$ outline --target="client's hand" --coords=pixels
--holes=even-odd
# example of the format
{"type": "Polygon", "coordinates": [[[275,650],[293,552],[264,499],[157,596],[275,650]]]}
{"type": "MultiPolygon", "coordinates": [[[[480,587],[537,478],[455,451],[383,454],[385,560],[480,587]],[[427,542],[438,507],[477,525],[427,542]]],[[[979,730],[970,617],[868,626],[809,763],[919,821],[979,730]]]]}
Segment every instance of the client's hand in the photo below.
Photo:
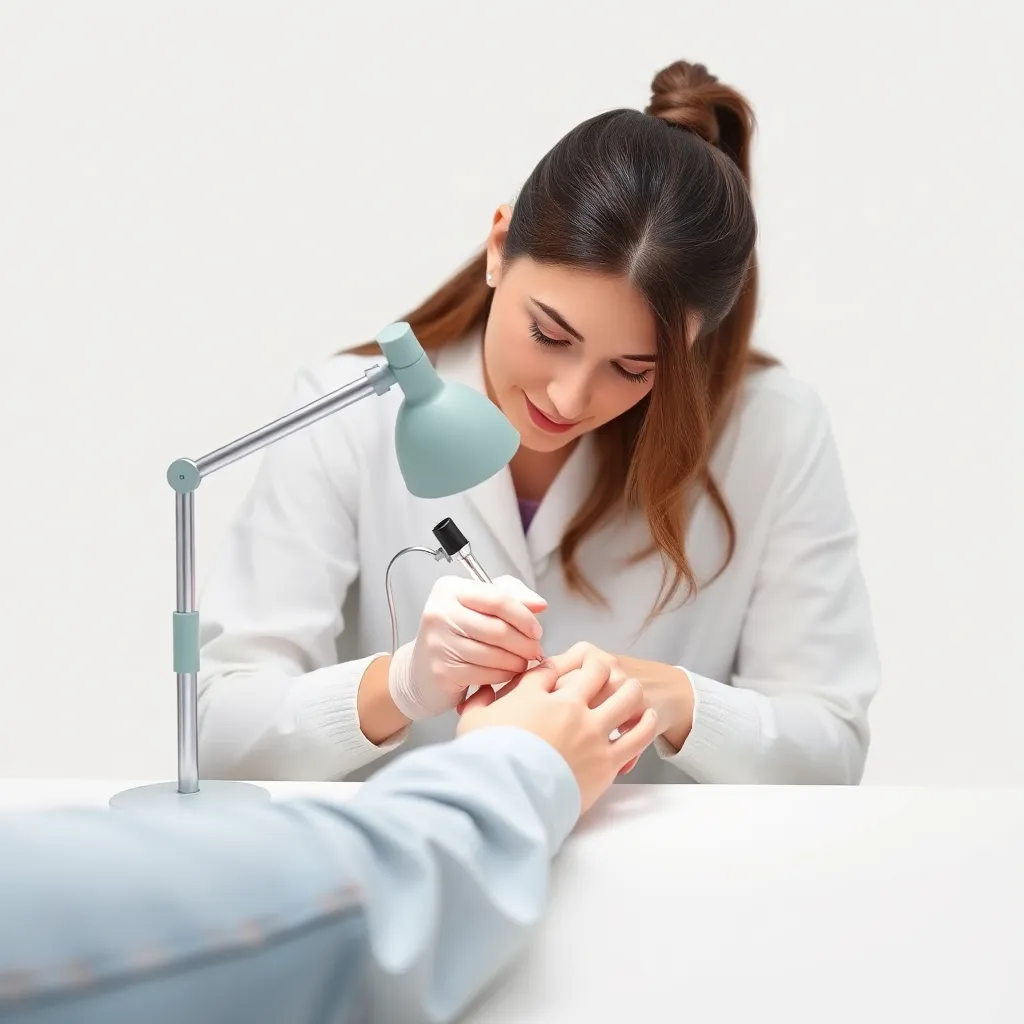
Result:
{"type": "Polygon", "coordinates": [[[529,670],[504,689],[499,700],[490,686],[481,689],[466,700],[458,730],[459,734],[488,726],[503,725],[524,728],[549,743],[566,761],[580,786],[582,811],[588,810],[612,783],[624,766],[634,761],[658,734],[656,713],[645,705],[642,687],[636,679],[627,679],[604,702],[592,707],[598,695],[608,686],[610,672],[606,662],[590,657],[577,669],[559,679],[554,669],[546,663],[529,670]]]}
{"type": "MultiPolygon", "coordinates": [[[[600,664],[605,675],[604,683],[591,701],[591,706],[596,707],[606,701],[622,687],[629,678],[618,658],[588,642],[579,642],[563,653],[545,658],[541,664],[555,673],[557,689],[572,682],[576,674],[583,671],[586,665],[600,664]]],[[[627,774],[636,764],[639,755],[621,768],[622,774],[627,774]]],[[[503,698],[513,690],[510,684],[497,692],[497,698],[503,698]]],[[[459,704],[457,710],[461,715],[466,704],[459,704]]],[[[636,725],[635,721],[626,726],[636,725]]]]}
{"type": "Polygon", "coordinates": [[[539,642],[543,630],[535,615],[547,607],[546,601],[512,576],[502,576],[487,584],[457,576],[444,576],[436,582],[426,602],[415,640],[399,648],[392,657],[389,673],[389,692],[399,710],[411,721],[437,715],[457,706],[469,688],[501,684],[524,671],[530,662],[543,657],[539,642]]]}

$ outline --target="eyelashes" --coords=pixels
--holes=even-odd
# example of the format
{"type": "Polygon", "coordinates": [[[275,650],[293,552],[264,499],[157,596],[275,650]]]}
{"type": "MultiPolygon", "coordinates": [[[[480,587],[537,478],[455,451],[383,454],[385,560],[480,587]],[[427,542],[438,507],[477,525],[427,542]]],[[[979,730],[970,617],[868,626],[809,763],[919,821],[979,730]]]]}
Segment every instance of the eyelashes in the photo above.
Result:
{"type": "Polygon", "coordinates": [[[542,345],[558,348],[568,347],[572,342],[552,338],[545,334],[541,330],[536,320],[530,320],[530,332],[536,342],[542,345]]]}
{"type": "MultiPolygon", "coordinates": [[[[570,346],[573,342],[552,338],[544,333],[535,319],[530,319],[530,333],[536,343],[546,347],[555,348],[565,348],[570,346]]],[[[618,364],[613,363],[614,370],[626,380],[636,383],[647,383],[649,376],[649,371],[634,373],[626,370],[618,364]]]]}
{"type": "Polygon", "coordinates": [[[649,371],[634,373],[626,370],[617,364],[613,364],[616,371],[626,379],[635,383],[646,383],[649,375],[649,371]]]}

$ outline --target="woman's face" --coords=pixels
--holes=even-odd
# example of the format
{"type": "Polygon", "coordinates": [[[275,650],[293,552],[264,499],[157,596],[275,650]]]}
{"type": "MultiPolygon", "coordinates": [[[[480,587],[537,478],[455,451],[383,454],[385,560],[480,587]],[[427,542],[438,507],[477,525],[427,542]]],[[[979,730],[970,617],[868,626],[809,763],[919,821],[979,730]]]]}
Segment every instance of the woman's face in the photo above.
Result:
{"type": "Polygon", "coordinates": [[[625,279],[548,265],[521,258],[502,270],[499,240],[488,260],[495,292],[485,334],[485,368],[490,396],[520,433],[523,446],[534,451],[554,451],[622,414],[650,393],[655,372],[656,334],[654,320],[642,298],[625,279]]]}

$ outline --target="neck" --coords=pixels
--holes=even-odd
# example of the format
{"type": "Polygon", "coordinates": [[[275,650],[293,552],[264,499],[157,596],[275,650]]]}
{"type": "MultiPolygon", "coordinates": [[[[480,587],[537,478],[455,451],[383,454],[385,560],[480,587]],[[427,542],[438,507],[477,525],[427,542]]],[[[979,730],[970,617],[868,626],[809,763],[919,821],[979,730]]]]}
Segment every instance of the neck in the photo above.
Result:
{"type": "Polygon", "coordinates": [[[577,440],[553,452],[538,452],[520,446],[510,463],[509,468],[514,488],[518,498],[538,501],[542,499],[575,447],[577,440]]]}

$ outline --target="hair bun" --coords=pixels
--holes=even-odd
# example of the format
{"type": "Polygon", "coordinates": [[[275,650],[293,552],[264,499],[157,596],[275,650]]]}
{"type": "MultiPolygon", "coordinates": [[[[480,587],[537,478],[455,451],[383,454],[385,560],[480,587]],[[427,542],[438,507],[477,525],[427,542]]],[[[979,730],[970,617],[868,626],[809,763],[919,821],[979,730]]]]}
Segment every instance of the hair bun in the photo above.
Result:
{"type": "Polygon", "coordinates": [[[716,147],[720,140],[720,129],[715,102],[721,90],[716,77],[711,74],[704,65],[678,61],[658,72],[651,85],[652,99],[644,112],[695,133],[716,147]]]}

